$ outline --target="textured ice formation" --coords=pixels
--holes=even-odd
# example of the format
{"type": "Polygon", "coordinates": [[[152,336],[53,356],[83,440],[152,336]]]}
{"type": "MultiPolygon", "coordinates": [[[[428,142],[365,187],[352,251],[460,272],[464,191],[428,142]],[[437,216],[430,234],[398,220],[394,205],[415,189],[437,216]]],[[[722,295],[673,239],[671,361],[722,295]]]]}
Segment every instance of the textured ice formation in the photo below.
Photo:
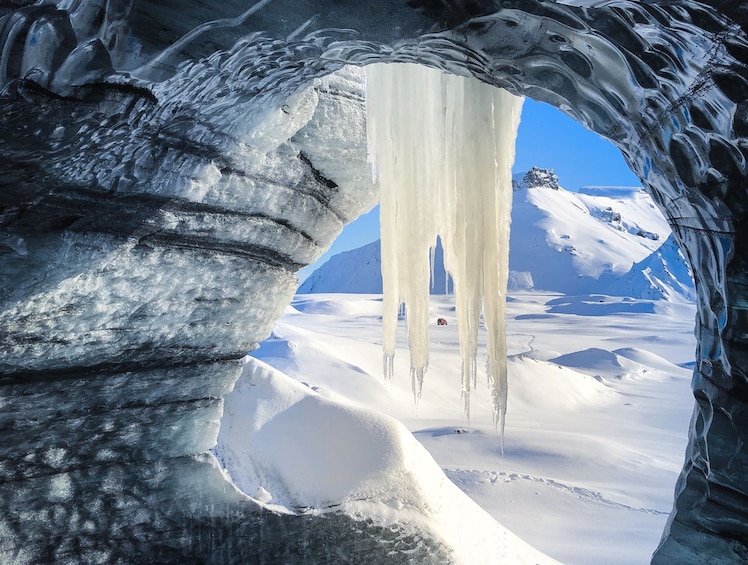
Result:
{"type": "Polygon", "coordinates": [[[594,2],[521,0],[512,3],[410,0],[290,3],[278,0],[184,3],[171,0],[12,1],[0,4],[0,394],[3,440],[0,450],[0,545],[3,561],[235,561],[336,559],[403,562],[402,553],[423,545],[342,517],[284,517],[246,506],[243,495],[230,489],[207,452],[217,431],[222,396],[238,377],[237,359],[265,334],[296,286],[294,272],[317,257],[346,222],[371,206],[377,196],[365,182],[362,92],[354,79],[319,80],[346,65],[379,62],[421,63],[555,105],[616,144],[664,212],[693,268],[698,296],[695,408],[688,449],[670,520],[654,563],[737,563],[748,557],[748,455],[746,299],[748,292],[746,137],[748,133],[748,16],[744,2],[675,0],[594,2]]]}
{"type": "Polygon", "coordinates": [[[398,316],[402,303],[407,318],[414,400],[421,397],[424,375],[428,366],[429,290],[433,275],[433,253],[439,235],[444,247],[444,265],[454,281],[462,365],[461,388],[467,419],[470,415],[470,393],[477,380],[478,329],[482,318],[487,330],[487,375],[496,423],[503,433],[507,391],[506,372],[505,302],[509,265],[509,231],[512,189],[511,174],[522,99],[488,85],[415,65],[371,65],[366,68],[367,121],[370,157],[375,180],[380,187],[384,370],[386,378],[391,378],[398,316]]]}

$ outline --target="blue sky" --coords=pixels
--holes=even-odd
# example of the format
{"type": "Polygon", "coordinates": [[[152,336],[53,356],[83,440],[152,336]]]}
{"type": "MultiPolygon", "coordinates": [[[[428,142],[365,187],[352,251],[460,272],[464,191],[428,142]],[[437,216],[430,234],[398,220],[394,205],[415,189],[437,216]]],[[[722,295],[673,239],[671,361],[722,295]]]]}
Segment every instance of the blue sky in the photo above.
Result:
{"type": "MultiPolygon", "coordinates": [[[[577,191],[580,187],[595,185],[626,186],[637,186],[641,183],[628,167],[619,151],[609,142],[584,127],[552,106],[526,99],[518,131],[515,162],[513,173],[525,172],[533,166],[552,169],[557,173],[561,186],[568,190],[577,191]]],[[[347,226],[328,251],[314,264],[302,270],[299,274],[300,282],[332,256],[343,251],[356,248],[379,238],[379,211],[377,207],[347,226]]]]}

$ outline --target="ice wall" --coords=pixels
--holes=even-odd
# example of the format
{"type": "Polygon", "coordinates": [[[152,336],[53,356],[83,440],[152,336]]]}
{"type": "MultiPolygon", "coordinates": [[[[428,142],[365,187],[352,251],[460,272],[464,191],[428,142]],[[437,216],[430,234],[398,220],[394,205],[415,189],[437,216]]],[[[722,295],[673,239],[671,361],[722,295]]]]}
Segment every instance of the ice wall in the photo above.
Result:
{"type": "Polygon", "coordinates": [[[0,560],[20,563],[60,561],[295,562],[331,559],[401,563],[417,547],[427,563],[431,546],[337,516],[323,520],[253,512],[241,494],[231,490],[207,454],[221,414],[221,398],[239,374],[235,360],[265,334],[295,286],[294,271],[318,256],[344,224],[373,203],[360,181],[368,175],[350,155],[366,145],[361,120],[344,129],[323,127],[337,112],[362,111],[360,94],[336,83],[308,92],[315,80],[349,64],[407,62],[424,64],[553,104],[616,144],[663,210],[694,269],[699,308],[696,330],[699,339],[693,385],[696,401],[689,446],[667,531],[652,561],[659,563],[740,563],[748,556],[747,402],[748,193],[745,189],[748,138],[748,16],[744,1],[622,0],[611,2],[520,0],[512,3],[414,0],[286,2],[234,0],[186,3],[173,0],[13,1],[0,3],[0,431],[0,560]],[[317,124],[299,138],[292,131],[308,120],[317,124]]]}
{"type": "Polygon", "coordinates": [[[461,391],[468,420],[470,412],[470,394],[477,381],[478,332],[482,316],[487,332],[487,376],[496,422],[502,429],[506,407],[506,345],[504,315],[508,268],[509,230],[512,192],[511,170],[522,99],[478,81],[411,64],[383,64],[366,66],[367,127],[370,158],[374,180],[379,183],[383,289],[383,330],[384,368],[387,379],[392,377],[396,330],[400,306],[404,303],[407,319],[414,399],[420,398],[428,360],[430,258],[439,235],[443,241],[445,266],[453,278],[462,359],[461,391]]]}

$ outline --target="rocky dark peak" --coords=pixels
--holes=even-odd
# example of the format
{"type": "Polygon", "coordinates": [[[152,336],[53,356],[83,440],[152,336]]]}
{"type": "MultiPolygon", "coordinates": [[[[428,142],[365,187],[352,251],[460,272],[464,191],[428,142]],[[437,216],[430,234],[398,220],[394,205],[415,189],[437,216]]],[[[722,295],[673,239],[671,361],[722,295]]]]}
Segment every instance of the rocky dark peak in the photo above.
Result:
{"type": "Polygon", "coordinates": [[[526,190],[532,188],[548,188],[553,190],[557,190],[561,187],[558,182],[558,176],[550,169],[536,167],[532,167],[520,180],[513,183],[515,190],[526,190]]]}

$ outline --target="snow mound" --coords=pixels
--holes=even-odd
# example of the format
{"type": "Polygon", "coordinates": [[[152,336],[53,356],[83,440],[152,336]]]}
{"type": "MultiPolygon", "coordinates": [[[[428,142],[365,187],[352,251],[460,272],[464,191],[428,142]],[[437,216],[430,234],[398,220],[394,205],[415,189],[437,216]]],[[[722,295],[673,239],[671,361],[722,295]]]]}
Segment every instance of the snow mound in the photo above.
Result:
{"type": "Polygon", "coordinates": [[[619,379],[636,379],[644,377],[654,379],[669,375],[680,375],[687,374],[687,371],[657,355],[637,348],[621,348],[613,351],[597,348],[590,348],[555,357],[549,361],[574,369],[583,373],[600,377],[619,379]]]}
{"type": "Polygon", "coordinates": [[[508,367],[510,384],[509,391],[509,407],[517,402],[543,410],[556,412],[606,406],[615,400],[617,394],[595,378],[577,371],[571,368],[521,355],[509,357],[508,367]],[[540,389],[543,394],[537,394],[540,389]]]}
{"type": "Polygon", "coordinates": [[[563,366],[591,371],[609,373],[622,373],[626,371],[626,368],[618,355],[610,351],[598,348],[589,348],[584,350],[574,352],[560,356],[550,360],[563,366]]]}
{"type": "Polygon", "coordinates": [[[643,366],[653,368],[665,372],[674,373],[683,372],[683,368],[654,353],[639,348],[629,347],[616,349],[612,352],[620,358],[622,357],[633,361],[643,366]]]}
{"type": "Polygon", "coordinates": [[[295,342],[283,338],[274,332],[272,332],[268,338],[259,344],[258,350],[261,351],[263,356],[276,359],[283,359],[292,360],[296,353],[298,347],[295,342]]]}
{"type": "Polygon", "coordinates": [[[556,563],[506,530],[448,480],[426,449],[395,419],[364,408],[322,397],[300,383],[260,361],[248,357],[242,375],[233,392],[227,395],[216,454],[237,486],[261,504],[280,512],[344,512],[355,519],[370,520],[381,525],[430,534],[453,549],[455,563],[494,562],[499,554],[507,562],[521,564],[556,563]]]}
{"type": "Polygon", "coordinates": [[[412,461],[407,461],[402,439],[403,433],[396,421],[378,415],[365,409],[329,400],[260,361],[252,359],[233,393],[227,399],[226,411],[230,417],[224,418],[221,431],[226,447],[231,446],[234,457],[228,469],[236,484],[247,493],[254,493],[260,488],[269,493],[274,504],[289,510],[330,507],[348,499],[356,499],[375,495],[376,485],[369,484],[375,477],[386,477],[401,471],[412,461]]]}

